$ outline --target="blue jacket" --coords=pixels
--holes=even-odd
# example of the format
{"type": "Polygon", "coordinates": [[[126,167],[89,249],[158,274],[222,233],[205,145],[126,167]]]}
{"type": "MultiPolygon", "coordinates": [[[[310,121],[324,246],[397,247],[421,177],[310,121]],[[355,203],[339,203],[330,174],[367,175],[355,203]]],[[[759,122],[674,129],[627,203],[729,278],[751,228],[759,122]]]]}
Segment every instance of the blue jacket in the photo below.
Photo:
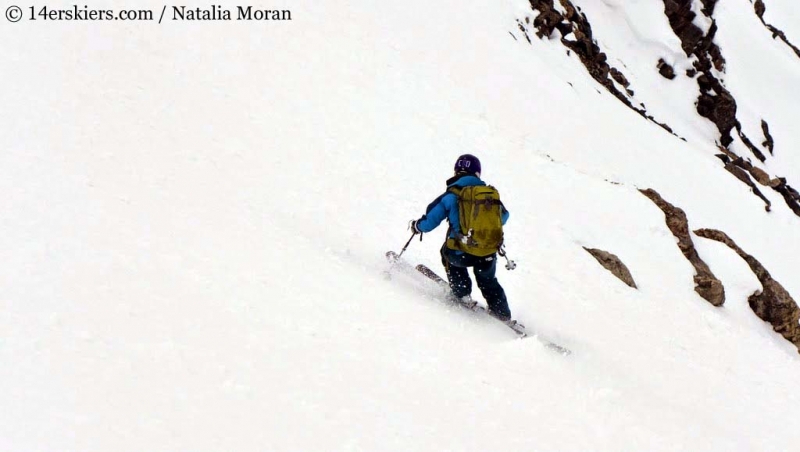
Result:
{"type": "MultiPolygon", "coordinates": [[[[445,219],[449,221],[448,237],[453,238],[457,237],[458,229],[460,222],[459,218],[458,199],[456,195],[447,191],[438,197],[427,207],[426,212],[417,222],[417,227],[421,232],[426,233],[431,231],[437,227],[445,219]]],[[[447,185],[448,189],[452,187],[485,186],[486,184],[475,175],[468,174],[454,177],[447,181],[447,185]]],[[[503,225],[506,223],[509,217],[509,213],[504,207],[501,219],[503,225]]]]}

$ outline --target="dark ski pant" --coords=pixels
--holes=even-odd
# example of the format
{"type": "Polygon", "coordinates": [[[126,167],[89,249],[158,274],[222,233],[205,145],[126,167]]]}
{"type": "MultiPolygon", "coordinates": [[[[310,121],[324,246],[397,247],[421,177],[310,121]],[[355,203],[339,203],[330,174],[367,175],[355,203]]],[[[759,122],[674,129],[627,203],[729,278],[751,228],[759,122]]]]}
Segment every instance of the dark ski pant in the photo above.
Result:
{"type": "Polygon", "coordinates": [[[445,267],[450,286],[454,296],[461,298],[471,294],[472,284],[468,271],[468,267],[473,267],[476,281],[479,288],[488,305],[490,312],[501,319],[510,318],[510,311],[504,290],[496,278],[497,259],[495,254],[485,257],[481,257],[457,252],[448,248],[444,245],[441,250],[442,263],[445,267]]]}

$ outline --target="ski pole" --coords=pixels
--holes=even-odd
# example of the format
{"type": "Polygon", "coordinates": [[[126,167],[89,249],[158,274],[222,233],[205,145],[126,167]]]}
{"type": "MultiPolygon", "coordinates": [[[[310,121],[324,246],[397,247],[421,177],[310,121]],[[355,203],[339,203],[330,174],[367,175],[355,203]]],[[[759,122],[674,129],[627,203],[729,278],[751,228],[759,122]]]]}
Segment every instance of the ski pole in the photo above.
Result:
{"type": "Polygon", "coordinates": [[[405,251],[406,251],[414,237],[415,237],[417,233],[415,232],[413,232],[411,237],[409,239],[405,245],[402,249],[400,253],[396,256],[396,259],[399,259],[405,251]]]}
{"type": "Polygon", "coordinates": [[[510,271],[515,269],[517,265],[515,261],[509,259],[506,254],[504,246],[502,244],[498,251],[498,254],[502,257],[506,259],[507,263],[505,267],[506,269],[510,271]]]}

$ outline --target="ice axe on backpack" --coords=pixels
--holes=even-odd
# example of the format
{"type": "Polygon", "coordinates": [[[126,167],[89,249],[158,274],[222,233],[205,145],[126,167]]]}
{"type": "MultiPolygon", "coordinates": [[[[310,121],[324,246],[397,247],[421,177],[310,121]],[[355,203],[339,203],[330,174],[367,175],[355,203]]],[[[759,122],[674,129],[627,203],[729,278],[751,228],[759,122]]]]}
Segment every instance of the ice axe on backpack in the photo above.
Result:
{"type": "Polygon", "coordinates": [[[503,243],[498,250],[498,254],[502,257],[506,259],[507,262],[505,268],[510,271],[515,269],[517,265],[515,261],[508,258],[503,243]]]}

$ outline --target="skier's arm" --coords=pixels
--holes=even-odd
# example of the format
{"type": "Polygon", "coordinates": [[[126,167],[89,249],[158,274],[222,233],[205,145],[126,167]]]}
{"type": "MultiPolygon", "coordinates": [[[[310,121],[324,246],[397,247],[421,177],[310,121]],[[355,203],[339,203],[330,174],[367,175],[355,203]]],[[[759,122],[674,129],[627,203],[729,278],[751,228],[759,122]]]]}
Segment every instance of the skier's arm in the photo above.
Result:
{"type": "Polygon", "coordinates": [[[510,215],[508,211],[505,208],[505,206],[502,207],[501,223],[504,225],[505,225],[510,215]]]}
{"type": "Polygon", "coordinates": [[[430,204],[426,210],[426,214],[421,217],[417,222],[416,225],[420,232],[426,233],[431,231],[437,227],[447,216],[447,207],[445,199],[449,194],[445,193],[430,204]]]}

